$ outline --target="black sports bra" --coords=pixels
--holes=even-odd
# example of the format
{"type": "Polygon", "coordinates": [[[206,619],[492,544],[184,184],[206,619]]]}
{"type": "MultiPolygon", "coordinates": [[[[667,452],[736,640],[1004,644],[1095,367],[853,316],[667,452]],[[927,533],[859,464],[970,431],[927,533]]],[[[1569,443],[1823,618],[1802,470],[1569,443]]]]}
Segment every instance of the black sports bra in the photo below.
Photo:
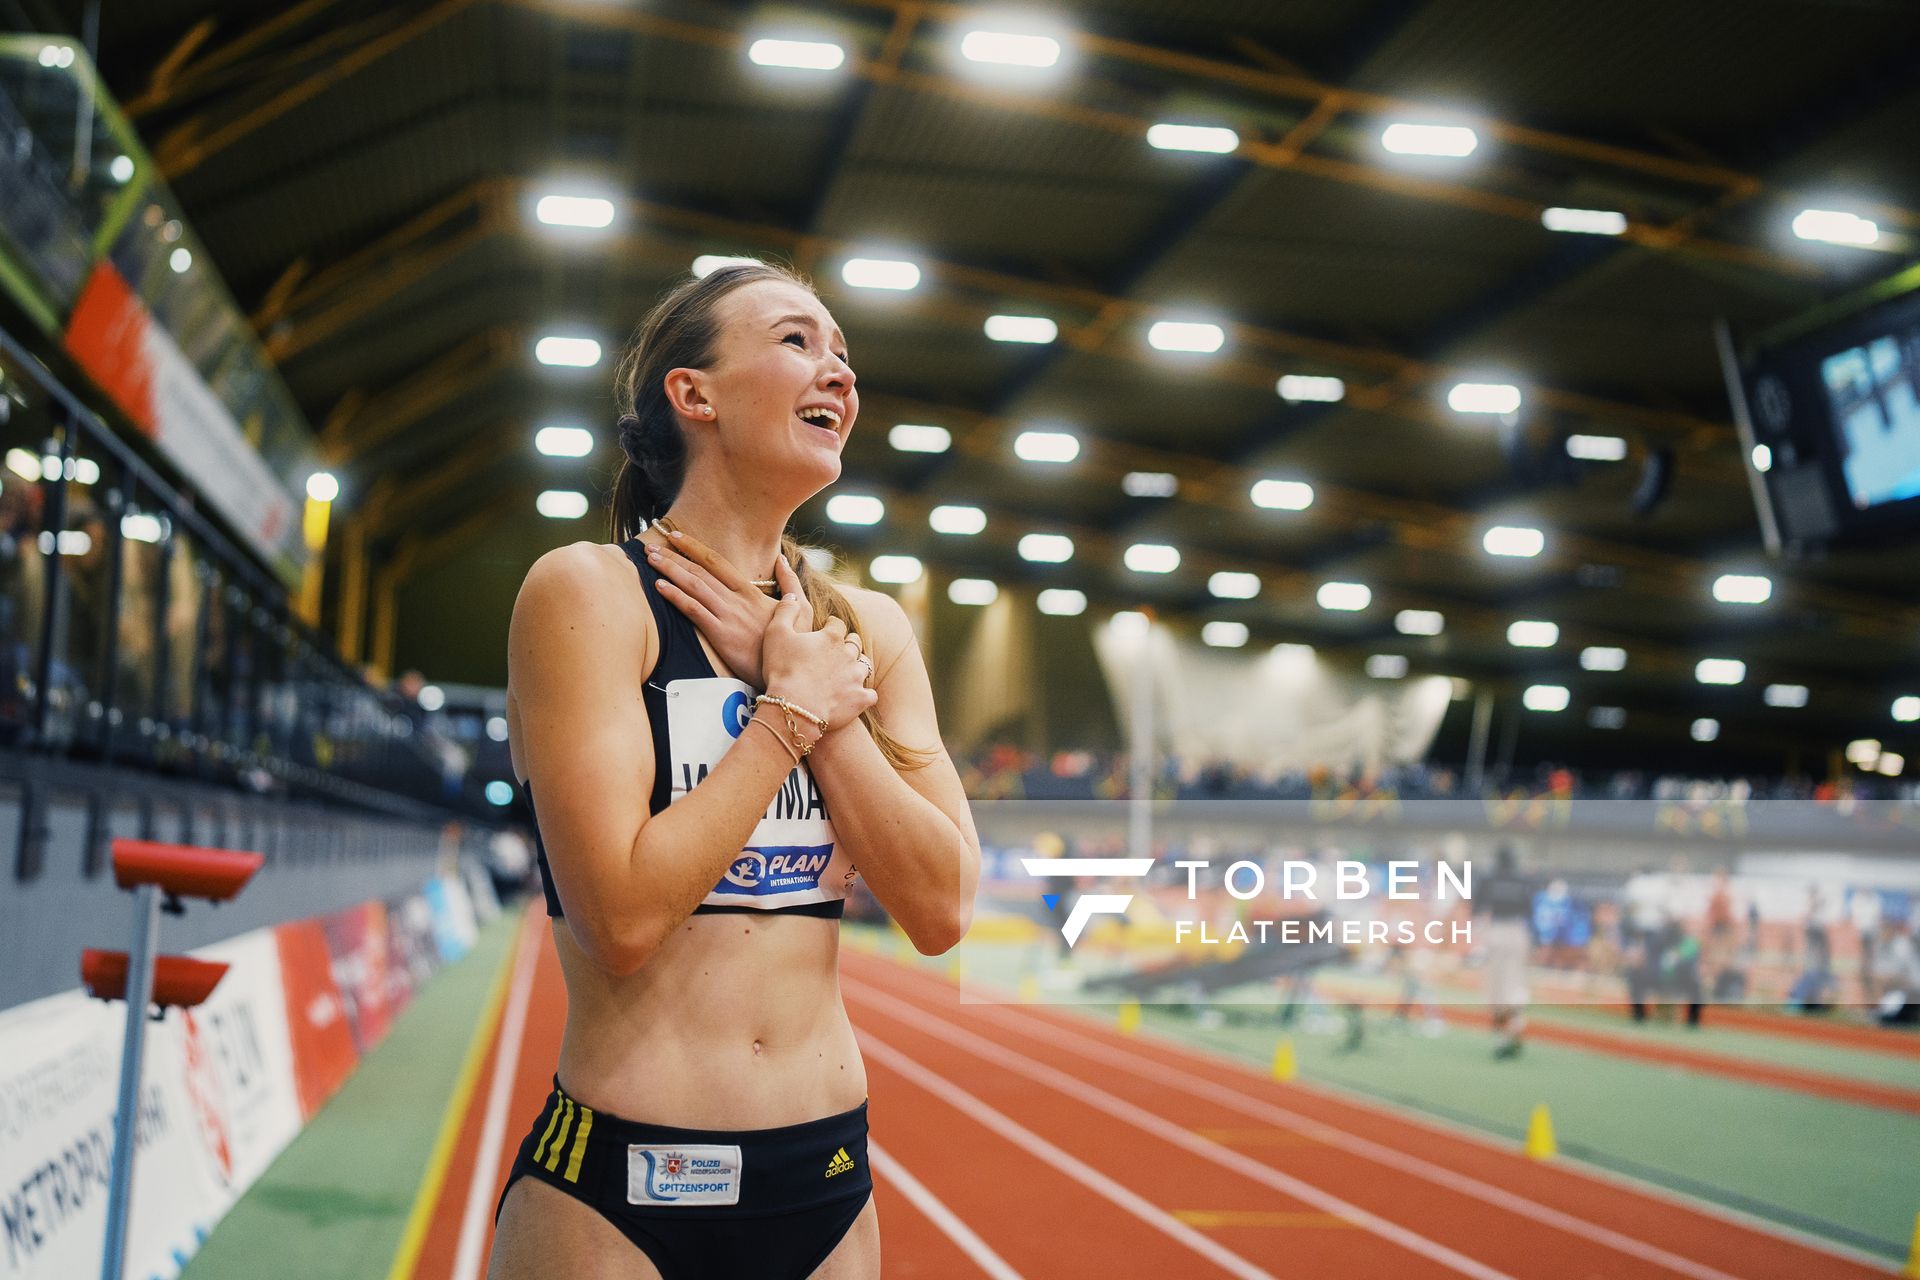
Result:
{"type": "MultiPolygon", "coordinates": [[[[753,710],[753,689],[743,681],[717,675],[703,648],[695,624],[659,594],[659,574],[646,561],[643,543],[636,538],[620,545],[638,571],[660,638],[659,657],[642,690],[653,743],[654,775],[648,811],[656,815],[696,787],[744,730],[753,710]]],[[[791,770],[738,857],[693,914],[764,913],[841,918],[856,871],[836,842],[825,800],[804,761],[791,770]]],[[[522,780],[517,785],[534,817],[536,859],[549,917],[564,917],[539,830],[530,781],[522,780]]]]}

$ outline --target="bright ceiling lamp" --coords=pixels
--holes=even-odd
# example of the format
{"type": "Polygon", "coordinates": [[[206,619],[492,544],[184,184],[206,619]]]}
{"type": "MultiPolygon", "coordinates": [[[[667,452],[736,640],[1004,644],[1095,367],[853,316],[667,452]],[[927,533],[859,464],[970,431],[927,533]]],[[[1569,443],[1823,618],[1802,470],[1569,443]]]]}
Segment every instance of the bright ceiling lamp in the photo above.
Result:
{"type": "Polygon", "coordinates": [[[1209,354],[1219,351],[1224,343],[1224,329],[1219,325],[1207,322],[1161,321],[1150,325],[1147,342],[1155,349],[1170,352],[1209,354]]]}
{"type": "Polygon", "coordinates": [[[1352,612],[1364,610],[1369,606],[1372,597],[1370,588],[1359,583],[1332,581],[1321,585],[1316,594],[1316,601],[1324,610],[1352,612]]]}
{"type": "Polygon", "coordinates": [[[541,455],[556,457],[583,457],[591,453],[594,446],[593,434],[585,428],[566,426],[549,426],[538,429],[535,436],[535,448],[541,455]]]}
{"type": "Polygon", "coordinates": [[[1208,646],[1222,648],[1242,648],[1248,643],[1250,632],[1246,624],[1236,621],[1216,620],[1205,623],[1202,629],[1202,641],[1208,646]]]}
{"type": "Polygon", "coordinates": [[[317,503],[330,503],[339,497],[340,486],[337,478],[330,472],[322,470],[312,473],[308,478],[306,484],[306,492],[309,499],[317,503]]]}
{"type": "Polygon", "coordinates": [[[1396,122],[1388,125],[1381,134],[1381,145],[1389,152],[1400,155],[1451,158],[1462,158],[1473,153],[1479,143],[1474,129],[1463,126],[1396,122]]]}
{"type": "Polygon", "coordinates": [[[1695,673],[1698,683],[1716,685],[1737,685],[1744,681],[1747,667],[1743,661],[1723,658],[1708,658],[1696,663],[1695,673]]]}
{"type": "Polygon", "coordinates": [[[1237,150],[1240,141],[1239,136],[1233,129],[1217,126],[1203,126],[1161,122],[1149,127],[1146,137],[1148,143],[1156,149],[1217,154],[1227,154],[1237,150]]]}
{"type": "Polygon", "coordinates": [[[1772,469],[1772,451],[1769,445],[1758,444],[1753,447],[1751,456],[1754,469],[1759,472],[1766,473],[1772,469]]]}
{"type": "Polygon", "coordinates": [[[1008,343],[1047,344],[1054,342],[1058,335],[1058,324],[1048,317],[995,314],[988,316],[984,323],[985,336],[994,341],[1008,343]]]}
{"type": "Polygon", "coordinates": [[[935,532],[954,535],[976,535],[985,528],[987,521],[986,513],[979,507],[957,504],[945,504],[934,507],[929,513],[928,520],[930,528],[935,532]]]}
{"type": "Polygon", "coordinates": [[[750,60],[757,65],[768,67],[818,71],[830,71],[838,68],[845,62],[845,51],[841,46],[828,42],[768,38],[756,39],[749,47],[748,54],[750,60]]]}
{"type": "Polygon", "coordinates": [[[960,43],[961,54],[967,61],[994,66],[1028,69],[1047,69],[1058,65],[1061,55],[1061,44],[1057,39],[1038,33],[977,29],[966,32],[960,43]]]}
{"type": "Polygon", "coordinates": [[[1180,553],[1175,547],[1164,544],[1137,543],[1128,547],[1123,554],[1123,562],[1129,570],[1144,573],[1163,574],[1172,572],[1179,567],[1180,553]]]}
{"type": "Polygon", "coordinates": [[[1581,651],[1580,662],[1584,669],[1591,671],[1613,672],[1623,670],[1627,662],[1627,652],[1622,648],[1607,646],[1588,646],[1581,651]]]}
{"type": "Polygon", "coordinates": [[[1850,742],[1845,749],[1845,757],[1849,762],[1864,768],[1869,766],[1881,755],[1882,743],[1877,739],[1861,739],[1850,742]]]}
{"type": "Polygon", "coordinates": [[[116,182],[124,184],[131,179],[135,170],[135,163],[129,155],[115,155],[109,164],[109,174],[116,182]]]}
{"type": "Polygon", "coordinates": [[[1876,763],[1875,771],[1885,777],[1899,777],[1905,770],[1905,757],[1897,753],[1889,752],[1883,752],[1876,763]]]}
{"type": "Polygon", "coordinates": [[[1168,498],[1174,496],[1178,489],[1178,478],[1171,473],[1157,472],[1136,472],[1127,472],[1122,481],[1123,492],[1129,497],[1156,498],[1168,498]]]}
{"type": "Polygon", "coordinates": [[[1439,635],[1444,629],[1444,617],[1440,612],[1429,610],[1407,609],[1397,613],[1395,619],[1395,627],[1401,634],[1426,636],[1439,635]]]}
{"type": "Polygon", "coordinates": [[[536,506],[539,515],[554,519],[578,519],[585,515],[588,509],[588,498],[581,492],[568,490],[546,490],[537,495],[536,506]]]}
{"type": "Polygon", "coordinates": [[[1628,225],[1626,215],[1618,211],[1554,207],[1549,207],[1542,212],[1542,223],[1548,229],[1557,232],[1617,236],[1624,233],[1628,225]]]}
{"type": "Polygon", "coordinates": [[[838,494],[829,499],[825,508],[827,517],[836,523],[852,525],[875,525],[884,517],[884,502],[876,496],[855,494],[838,494]]]}
{"type": "Polygon", "coordinates": [[[1269,478],[1256,481],[1250,490],[1250,498],[1255,505],[1265,509],[1298,511],[1306,509],[1312,505],[1315,495],[1313,487],[1305,482],[1269,478]]]}
{"type": "Polygon", "coordinates": [[[1798,214],[1793,220],[1791,226],[1793,233],[1801,239],[1852,247],[1866,247],[1875,244],[1880,236],[1877,224],[1849,212],[1813,209],[1809,208],[1798,214]]]}
{"type": "Polygon", "coordinates": [[[922,274],[916,264],[904,260],[873,258],[851,258],[844,263],[841,271],[843,282],[852,287],[893,291],[910,291],[918,286],[922,274]]]}
{"type": "Polygon", "coordinates": [[[1508,643],[1514,647],[1535,648],[1548,648],[1558,643],[1559,629],[1556,623],[1539,620],[1518,620],[1509,625],[1507,632],[1508,643]]]}
{"type": "Polygon", "coordinates": [[[1397,680],[1405,677],[1409,669],[1408,659],[1404,655],[1390,654],[1370,655],[1364,664],[1367,676],[1378,679],[1397,680]]]}
{"type": "Polygon", "coordinates": [[[1311,645],[1294,642],[1282,642],[1274,644],[1269,652],[1273,658],[1285,661],[1299,661],[1312,660],[1317,653],[1311,645]]]}
{"type": "Polygon", "coordinates": [[[1754,605],[1764,603],[1771,598],[1772,590],[1771,579],[1763,575],[1725,574],[1714,580],[1712,591],[1715,599],[1721,602],[1754,605]]]}
{"type": "Polygon", "coordinates": [[[1565,711],[1570,702],[1570,692],[1567,687],[1559,685],[1540,684],[1529,686],[1523,693],[1523,705],[1529,710],[1540,712],[1555,713],[1565,711]]]}
{"type": "Polygon", "coordinates": [[[874,558],[869,564],[869,577],[877,582],[895,585],[903,585],[917,581],[923,573],[923,566],[917,558],[909,555],[882,555],[874,558]]]}
{"type": "Polygon", "coordinates": [[[1036,604],[1041,613],[1051,616],[1077,616],[1083,613],[1087,606],[1087,599],[1084,593],[1074,589],[1051,588],[1042,591],[1037,595],[1036,604]]]}
{"type": "Polygon", "coordinates": [[[1763,701],[1770,707],[1794,709],[1804,708],[1808,705],[1809,691],[1807,686],[1790,684],[1773,684],[1767,686],[1763,693],[1763,701]]]}
{"type": "Polygon", "coordinates": [[[1448,396],[1448,405],[1456,412],[1471,414],[1502,415],[1516,412],[1522,402],[1521,391],[1513,384],[1462,382],[1451,387],[1448,396]]]}
{"type": "Polygon", "coordinates": [[[1248,572],[1220,571],[1211,575],[1208,581],[1209,592],[1218,599],[1253,599],[1260,593],[1261,583],[1257,575],[1248,572]]]}
{"type": "Polygon", "coordinates": [[[1073,461],[1080,453],[1080,443],[1077,437],[1068,432],[1029,430],[1019,433],[1014,442],[1014,452],[1024,461],[1051,464],[1063,464],[1073,461]]]}
{"type": "Polygon", "coordinates": [[[702,279],[716,271],[729,266],[752,266],[763,265],[759,259],[745,256],[713,255],[698,255],[692,265],[692,271],[695,276],[702,279]]]}
{"type": "Polygon", "coordinates": [[[151,544],[160,542],[167,531],[158,516],[142,512],[130,512],[122,517],[121,530],[124,537],[137,541],[151,544]]]}
{"type": "Polygon", "coordinates": [[[889,430],[888,441],[891,447],[902,452],[939,454],[946,452],[951,447],[951,435],[947,429],[933,425],[901,423],[894,426],[889,430]]]}
{"type": "Polygon", "coordinates": [[[535,213],[537,221],[549,226],[582,229],[603,229],[609,227],[614,219],[615,209],[613,201],[601,197],[559,194],[542,195],[536,202],[535,213]]]}
{"type": "Polygon", "coordinates": [[[1071,559],[1074,552],[1074,545],[1071,538],[1065,535],[1037,533],[1022,536],[1017,545],[1018,554],[1027,561],[1038,563],[1062,563],[1071,559]]]}
{"type": "Polygon", "coordinates": [[[1892,718],[1896,721],[1905,723],[1920,722],[1920,696],[1907,695],[1897,698],[1893,703],[1891,709],[1892,718]]]}
{"type": "Polygon", "coordinates": [[[1540,529],[1524,526],[1496,526],[1489,529],[1483,537],[1483,547],[1490,554],[1503,557],[1530,558],[1539,556],[1544,548],[1544,534],[1540,529]]]}
{"type": "Polygon", "coordinates": [[[1628,443],[1624,438],[1600,435],[1575,434],[1568,437],[1565,447],[1568,455],[1573,458],[1588,461],[1611,462],[1624,461],[1628,454],[1628,443]]]}
{"type": "Polygon", "coordinates": [[[1712,742],[1718,739],[1721,726],[1717,719],[1703,717],[1693,721],[1690,730],[1690,735],[1694,741],[1704,743],[1712,742]]]}
{"type": "Polygon", "coordinates": [[[177,274],[183,274],[190,269],[193,259],[191,252],[183,246],[173,250],[169,257],[169,266],[177,274]]]}
{"type": "Polygon", "coordinates": [[[592,368],[600,362],[602,351],[600,343],[589,337],[558,335],[550,335],[538,339],[535,348],[536,359],[544,365],[573,368],[592,368]]]}
{"type": "Polygon", "coordinates": [[[993,603],[998,594],[998,587],[992,580],[973,578],[956,578],[949,584],[948,597],[953,604],[969,606],[983,606],[993,603]]]}
{"type": "Polygon", "coordinates": [[[1276,384],[1277,393],[1290,403],[1312,402],[1333,403],[1341,401],[1345,395],[1345,385],[1343,379],[1328,376],[1289,374],[1280,377],[1276,384]]]}

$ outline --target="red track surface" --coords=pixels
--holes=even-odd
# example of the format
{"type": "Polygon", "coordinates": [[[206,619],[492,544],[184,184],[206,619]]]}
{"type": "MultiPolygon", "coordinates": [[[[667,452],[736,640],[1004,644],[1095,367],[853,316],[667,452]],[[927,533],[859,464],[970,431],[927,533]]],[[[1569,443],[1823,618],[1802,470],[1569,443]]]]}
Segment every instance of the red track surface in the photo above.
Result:
{"type": "MultiPolygon", "coordinates": [[[[923,971],[847,951],[842,966],[847,1005],[867,1053],[875,1141],[1015,1274],[1035,1280],[1063,1277],[1198,1277],[1228,1274],[1395,1280],[1472,1276],[1485,1280],[1623,1280],[1683,1276],[1698,1280],[1797,1280],[1888,1275],[1888,1271],[1560,1163],[1541,1164],[1505,1147],[1299,1084],[1279,1084],[1239,1064],[1051,1010],[960,1004],[956,990],[923,971]]],[[[491,1214],[519,1139],[546,1096],[564,1019],[565,990],[542,917],[538,958],[504,1141],[493,1157],[484,1217],[490,1241],[491,1214]]],[[[876,1173],[887,1277],[977,1277],[987,1272],[881,1170],[876,1173]]],[[[467,1116],[415,1276],[419,1280],[452,1280],[452,1270],[495,1062],[490,1056],[467,1116]]]]}

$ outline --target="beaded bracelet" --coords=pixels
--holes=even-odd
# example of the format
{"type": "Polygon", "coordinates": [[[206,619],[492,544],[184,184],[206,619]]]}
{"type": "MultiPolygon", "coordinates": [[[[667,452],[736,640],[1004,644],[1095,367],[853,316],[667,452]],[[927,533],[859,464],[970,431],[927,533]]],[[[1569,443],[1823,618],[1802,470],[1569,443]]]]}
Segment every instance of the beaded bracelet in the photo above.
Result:
{"type": "Polygon", "coordinates": [[[754,700],[756,705],[767,703],[780,707],[790,716],[796,713],[818,726],[823,734],[831,727],[827,719],[785,698],[768,693],[757,695],[754,700]]]}

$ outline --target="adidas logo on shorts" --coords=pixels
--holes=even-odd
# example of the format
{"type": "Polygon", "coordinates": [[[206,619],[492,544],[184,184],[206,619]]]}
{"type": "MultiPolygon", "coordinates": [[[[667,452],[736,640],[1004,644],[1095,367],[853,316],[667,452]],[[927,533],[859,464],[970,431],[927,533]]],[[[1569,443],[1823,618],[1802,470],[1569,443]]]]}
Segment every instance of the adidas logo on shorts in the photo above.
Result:
{"type": "Polygon", "coordinates": [[[835,1154],[829,1162],[824,1177],[829,1178],[843,1173],[852,1171],[856,1166],[854,1161],[848,1154],[843,1146],[835,1154]]]}

